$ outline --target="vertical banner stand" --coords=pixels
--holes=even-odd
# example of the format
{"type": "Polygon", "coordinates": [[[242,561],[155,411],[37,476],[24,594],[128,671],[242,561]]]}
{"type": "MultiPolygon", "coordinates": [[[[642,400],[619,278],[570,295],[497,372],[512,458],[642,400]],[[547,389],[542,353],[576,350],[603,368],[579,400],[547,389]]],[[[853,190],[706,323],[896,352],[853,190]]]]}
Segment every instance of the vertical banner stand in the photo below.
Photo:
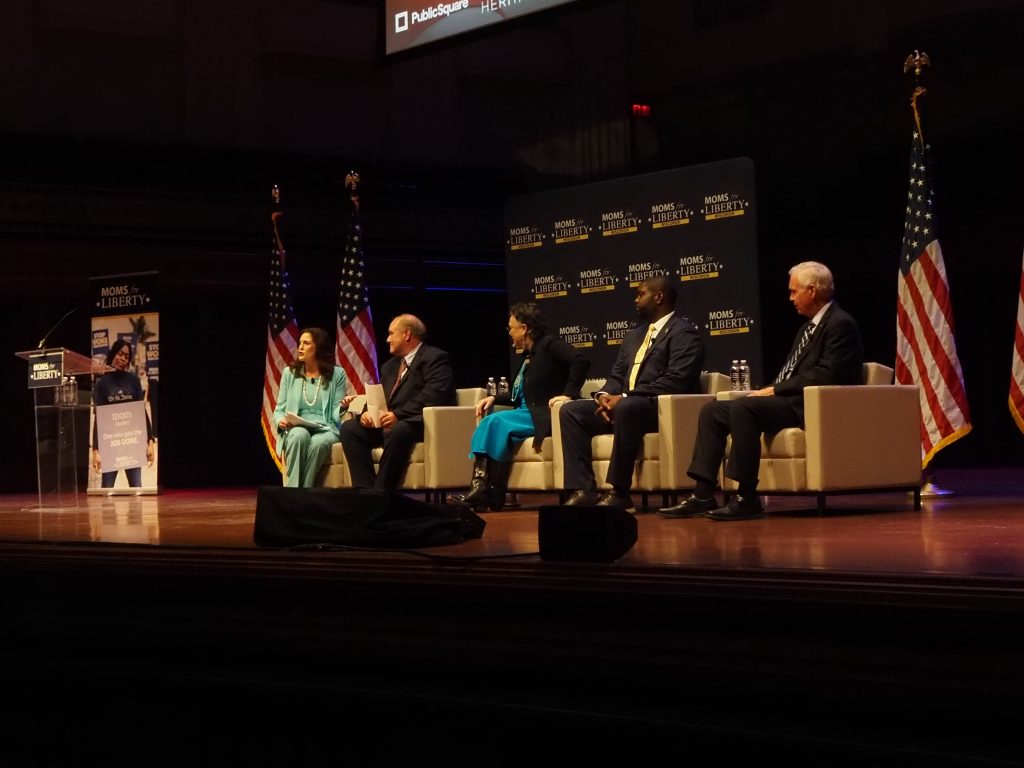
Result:
{"type": "Polygon", "coordinates": [[[92,277],[91,357],[98,363],[107,363],[106,370],[114,373],[94,380],[92,424],[89,431],[93,452],[91,458],[93,464],[99,454],[99,471],[90,472],[87,493],[94,496],[137,496],[158,494],[159,375],[160,371],[159,337],[159,314],[157,310],[158,272],[133,273],[92,277]],[[128,350],[127,367],[118,367],[116,350],[122,352],[126,346],[128,350]]]}

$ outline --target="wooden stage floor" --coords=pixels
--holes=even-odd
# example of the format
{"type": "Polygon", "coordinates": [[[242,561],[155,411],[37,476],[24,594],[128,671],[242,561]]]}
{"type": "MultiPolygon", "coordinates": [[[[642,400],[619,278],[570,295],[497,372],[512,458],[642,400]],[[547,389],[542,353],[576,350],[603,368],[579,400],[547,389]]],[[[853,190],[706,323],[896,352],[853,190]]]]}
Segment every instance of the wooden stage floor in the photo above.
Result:
{"type": "Polygon", "coordinates": [[[86,497],[75,510],[33,512],[34,496],[0,496],[0,681],[10,705],[0,746],[0,766],[338,765],[355,759],[442,759],[455,766],[483,760],[504,765],[712,758],[724,766],[749,761],[835,766],[1024,766],[1019,720],[1024,696],[1024,472],[1015,469],[941,471],[937,482],[956,494],[924,501],[920,512],[903,493],[831,497],[827,513],[818,515],[813,498],[770,496],[764,520],[726,523],[638,515],[639,541],[613,563],[551,562],[538,557],[538,506],[554,503],[554,496],[522,495],[523,509],[488,514],[482,539],[416,551],[259,548],[252,540],[258,489],[170,490],[148,497],[86,497]]]}
{"type": "MultiPolygon", "coordinates": [[[[667,520],[653,514],[638,514],[638,541],[618,562],[627,567],[738,569],[992,578],[1014,580],[1024,577],[1024,470],[947,470],[940,485],[954,494],[922,501],[923,510],[915,512],[909,494],[873,494],[830,497],[825,515],[817,514],[813,497],[766,497],[768,516],[760,520],[716,524],[703,519],[667,520]]],[[[79,508],[38,511],[36,497],[29,495],[0,495],[0,543],[37,543],[136,545],[149,548],[261,550],[252,542],[257,489],[239,489],[169,490],[153,496],[81,496],[79,508]]],[[[537,507],[558,502],[552,494],[520,494],[520,509],[485,513],[486,528],[482,539],[417,551],[434,557],[506,559],[510,563],[538,563],[537,507]]],[[[339,562],[362,555],[358,552],[338,552],[339,562]]]]}

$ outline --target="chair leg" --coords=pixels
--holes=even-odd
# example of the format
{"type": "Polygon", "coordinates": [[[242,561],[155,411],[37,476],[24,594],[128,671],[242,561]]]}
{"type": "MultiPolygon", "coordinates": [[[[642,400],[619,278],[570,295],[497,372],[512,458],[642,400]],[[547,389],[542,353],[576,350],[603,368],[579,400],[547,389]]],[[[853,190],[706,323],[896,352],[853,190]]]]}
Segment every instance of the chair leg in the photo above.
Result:
{"type": "Polygon", "coordinates": [[[915,511],[920,511],[922,507],[921,504],[921,490],[920,485],[914,489],[914,507],[915,511]]]}
{"type": "Polygon", "coordinates": [[[819,515],[823,515],[825,513],[826,505],[826,498],[825,494],[817,494],[817,508],[819,515]]]}

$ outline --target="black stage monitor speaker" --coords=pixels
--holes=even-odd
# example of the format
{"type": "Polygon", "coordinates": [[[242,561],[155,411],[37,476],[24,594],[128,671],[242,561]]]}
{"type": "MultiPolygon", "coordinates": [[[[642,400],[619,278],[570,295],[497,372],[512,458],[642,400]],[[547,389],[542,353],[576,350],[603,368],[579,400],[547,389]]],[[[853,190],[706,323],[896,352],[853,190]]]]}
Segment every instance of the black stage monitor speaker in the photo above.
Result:
{"type": "Polygon", "coordinates": [[[633,515],[620,508],[596,506],[540,506],[539,512],[538,534],[541,560],[583,562],[612,562],[626,553],[636,543],[638,536],[637,522],[633,515]]]}
{"type": "Polygon", "coordinates": [[[471,538],[481,538],[486,522],[471,511],[454,507],[431,505],[408,497],[398,492],[361,489],[263,487],[258,489],[253,539],[260,546],[289,546],[315,544],[330,544],[382,548],[413,548],[457,544],[471,538]]]}

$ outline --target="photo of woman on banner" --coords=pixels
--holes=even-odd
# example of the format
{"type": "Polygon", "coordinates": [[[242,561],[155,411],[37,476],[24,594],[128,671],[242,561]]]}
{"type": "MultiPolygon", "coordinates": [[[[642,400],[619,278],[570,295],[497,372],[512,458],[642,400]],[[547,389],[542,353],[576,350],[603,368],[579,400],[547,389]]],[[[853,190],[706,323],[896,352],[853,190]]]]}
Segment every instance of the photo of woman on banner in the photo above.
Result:
{"type": "Polygon", "coordinates": [[[346,395],[347,379],[344,371],[335,361],[332,343],[326,331],[316,327],[304,329],[300,335],[295,361],[283,371],[273,418],[278,430],[278,450],[285,466],[285,485],[291,487],[311,487],[315,485],[321,468],[329,455],[333,444],[339,442],[340,417],[355,396],[346,395]]]}
{"type": "MultiPolygon", "coordinates": [[[[134,359],[132,346],[126,339],[117,339],[111,346],[106,356],[106,364],[114,369],[98,378],[94,386],[93,402],[96,412],[93,428],[92,446],[92,463],[95,471],[101,472],[101,488],[114,488],[118,470],[124,469],[129,488],[141,488],[142,441],[127,437],[130,433],[130,426],[125,418],[120,418],[121,411],[131,414],[134,409],[123,409],[116,407],[129,403],[138,403],[142,406],[136,421],[145,421],[144,459],[149,466],[153,465],[155,442],[149,417],[145,410],[145,393],[138,375],[131,369],[134,359]],[[117,453],[114,469],[109,468],[111,461],[103,462],[103,453],[117,453]]],[[[141,427],[136,427],[136,431],[141,435],[141,427]]]]}

